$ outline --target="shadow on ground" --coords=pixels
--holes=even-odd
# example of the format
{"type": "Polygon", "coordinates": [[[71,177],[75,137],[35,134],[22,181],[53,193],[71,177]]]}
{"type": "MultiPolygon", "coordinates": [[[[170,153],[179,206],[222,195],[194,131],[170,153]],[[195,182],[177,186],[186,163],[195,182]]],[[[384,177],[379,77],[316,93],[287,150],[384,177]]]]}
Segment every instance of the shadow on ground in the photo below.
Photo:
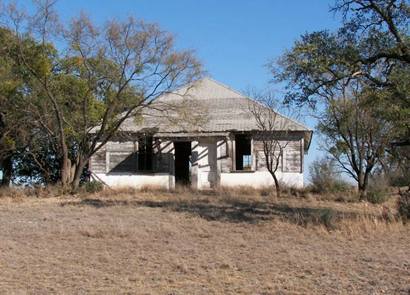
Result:
{"type": "Polygon", "coordinates": [[[77,206],[89,206],[97,208],[101,208],[115,206],[131,206],[157,208],[161,208],[164,210],[191,214],[205,219],[211,221],[256,223],[268,220],[277,219],[294,223],[302,226],[306,226],[310,224],[321,224],[330,229],[334,228],[338,220],[345,218],[355,218],[359,214],[351,212],[347,213],[328,208],[291,207],[285,204],[277,204],[266,202],[254,202],[230,201],[215,203],[205,200],[179,200],[159,201],[137,200],[107,200],[87,198],[79,202],[64,202],[62,206],[70,205],[77,206]]]}

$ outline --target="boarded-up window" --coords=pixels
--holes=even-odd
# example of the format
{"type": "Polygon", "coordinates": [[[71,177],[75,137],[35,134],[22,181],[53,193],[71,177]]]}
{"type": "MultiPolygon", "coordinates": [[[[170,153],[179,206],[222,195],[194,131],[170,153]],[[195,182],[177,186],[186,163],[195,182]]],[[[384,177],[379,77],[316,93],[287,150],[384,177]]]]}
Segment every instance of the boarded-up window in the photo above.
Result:
{"type": "Polygon", "coordinates": [[[284,163],[283,172],[287,172],[300,173],[301,171],[301,142],[299,141],[290,141],[284,150],[284,163]]]}
{"type": "Polygon", "coordinates": [[[135,173],[137,170],[137,160],[136,147],[135,142],[130,141],[126,142],[108,142],[106,148],[107,148],[108,166],[108,171],[118,173],[135,173]]]}
{"type": "Polygon", "coordinates": [[[111,151],[109,155],[109,171],[111,172],[132,173],[138,172],[137,171],[137,160],[138,158],[136,153],[119,152],[115,152],[111,151]]]}

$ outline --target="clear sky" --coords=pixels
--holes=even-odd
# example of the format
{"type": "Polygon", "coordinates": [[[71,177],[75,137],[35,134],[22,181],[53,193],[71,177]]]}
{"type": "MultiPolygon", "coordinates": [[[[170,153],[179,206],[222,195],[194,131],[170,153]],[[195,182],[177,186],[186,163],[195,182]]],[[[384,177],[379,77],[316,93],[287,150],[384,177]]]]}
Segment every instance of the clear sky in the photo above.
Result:
{"type": "MultiPolygon", "coordinates": [[[[279,98],[281,94],[281,86],[269,84],[271,77],[265,65],[271,60],[279,57],[302,33],[324,29],[335,29],[339,24],[340,19],[328,10],[335,1],[331,0],[230,0],[129,0],[58,0],[57,9],[65,22],[77,15],[82,11],[89,15],[95,22],[102,24],[109,19],[114,18],[120,19],[132,16],[151,22],[158,23],[162,28],[175,34],[177,47],[194,49],[196,54],[203,64],[208,75],[240,91],[251,88],[261,89],[268,86],[276,90],[279,98]]],[[[320,155],[317,149],[317,138],[316,136],[306,159],[306,167],[320,155]]],[[[311,119],[303,119],[305,124],[313,129],[316,123],[311,119]]],[[[26,1],[18,1],[22,4],[26,1]]]]}

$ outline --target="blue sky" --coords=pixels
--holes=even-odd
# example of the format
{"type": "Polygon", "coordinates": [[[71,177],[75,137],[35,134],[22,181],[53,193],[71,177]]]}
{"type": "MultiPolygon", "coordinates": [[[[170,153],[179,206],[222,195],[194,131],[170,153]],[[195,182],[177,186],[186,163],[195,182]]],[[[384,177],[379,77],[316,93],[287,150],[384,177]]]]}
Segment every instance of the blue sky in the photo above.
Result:
{"type": "MultiPolygon", "coordinates": [[[[177,47],[194,50],[206,69],[208,75],[239,91],[243,91],[250,88],[262,89],[269,86],[276,91],[278,98],[282,92],[282,86],[269,83],[271,79],[270,73],[265,65],[270,61],[279,57],[301,34],[315,30],[328,29],[332,30],[339,26],[340,19],[328,10],[335,1],[319,0],[295,0],[291,1],[279,0],[204,0],[200,1],[190,0],[86,0],[58,0],[57,9],[64,21],[68,21],[71,17],[76,16],[82,11],[89,15],[96,23],[102,24],[110,18],[122,19],[131,16],[158,23],[162,28],[175,34],[177,47]]],[[[317,150],[317,135],[314,140],[306,160],[306,167],[321,154],[317,150]]],[[[314,120],[306,118],[303,122],[313,129],[315,125],[314,120]]],[[[24,5],[25,1],[19,2],[24,5]]]]}
{"type": "Polygon", "coordinates": [[[189,0],[123,0],[119,1],[109,0],[59,0],[57,9],[65,20],[84,11],[97,23],[102,23],[111,18],[121,19],[131,15],[148,21],[160,24],[162,28],[175,34],[178,47],[194,49],[211,77],[241,91],[249,86],[261,88],[266,86],[270,78],[268,70],[264,65],[269,61],[279,56],[285,49],[290,47],[299,36],[305,32],[327,28],[332,29],[338,26],[338,22],[329,11],[329,7],[334,1],[318,0],[296,0],[292,1],[276,0],[234,0],[205,0],[201,1],[189,0]]]}

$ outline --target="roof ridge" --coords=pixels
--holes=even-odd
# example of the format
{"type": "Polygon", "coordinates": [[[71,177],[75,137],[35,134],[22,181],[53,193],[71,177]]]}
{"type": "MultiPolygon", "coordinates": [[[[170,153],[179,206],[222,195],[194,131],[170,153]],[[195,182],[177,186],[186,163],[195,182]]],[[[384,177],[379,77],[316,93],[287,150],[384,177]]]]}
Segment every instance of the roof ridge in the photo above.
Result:
{"type": "MultiPolygon", "coordinates": [[[[175,93],[185,88],[185,89],[189,89],[189,87],[194,87],[204,80],[207,80],[212,82],[224,88],[237,94],[242,98],[248,100],[252,102],[261,104],[262,103],[250,97],[231,87],[217,80],[216,80],[210,76],[204,76],[204,77],[186,84],[176,89],[172,92],[170,93],[175,93]]],[[[298,126],[309,131],[313,131],[312,129],[292,118],[281,113],[277,110],[273,110],[279,115],[285,119],[286,119],[292,122],[298,126]]],[[[236,97],[231,97],[234,98],[236,97]]]]}
{"type": "MultiPolygon", "coordinates": [[[[243,94],[237,90],[236,90],[229,86],[221,82],[216,80],[209,76],[206,76],[201,79],[198,81],[207,79],[227,89],[236,93],[242,97],[249,100],[253,102],[259,103],[261,103],[256,100],[248,96],[243,94]]],[[[286,119],[291,121],[296,124],[305,129],[312,131],[312,129],[290,117],[285,115],[281,113],[275,109],[274,111],[279,115],[286,119]]]]}
{"type": "Polygon", "coordinates": [[[244,94],[233,88],[221,82],[216,80],[209,76],[206,76],[199,80],[199,81],[208,79],[209,80],[214,83],[219,85],[220,86],[237,94],[242,97],[247,97],[244,94]]]}
{"type": "MultiPolygon", "coordinates": [[[[299,122],[295,119],[291,118],[288,116],[283,114],[276,109],[274,109],[274,113],[275,112],[279,115],[283,117],[283,118],[288,120],[305,129],[309,131],[314,131],[305,125],[299,122]]],[[[267,106],[260,102],[248,96],[244,96],[244,98],[251,101],[255,103],[257,103],[265,107],[267,107],[267,106]]]]}

